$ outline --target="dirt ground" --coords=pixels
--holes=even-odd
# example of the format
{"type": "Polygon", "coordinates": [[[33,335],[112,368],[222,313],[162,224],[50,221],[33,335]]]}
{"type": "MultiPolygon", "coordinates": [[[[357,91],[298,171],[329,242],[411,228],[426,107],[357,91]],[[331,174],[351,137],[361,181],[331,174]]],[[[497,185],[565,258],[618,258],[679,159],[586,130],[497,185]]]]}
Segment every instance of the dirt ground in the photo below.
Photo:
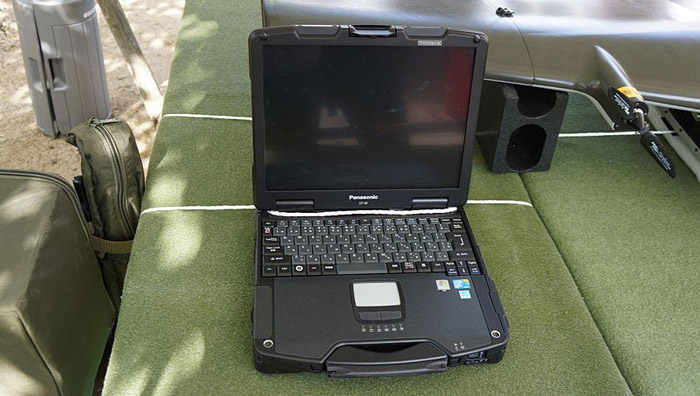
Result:
{"type": "MultiPolygon", "coordinates": [[[[0,0],[0,96],[3,102],[0,106],[0,168],[35,170],[56,173],[70,180],[74,176],[80,174],[80,160],[76,149],[59,138],[52,138],[43,134],[38,128],[34,118],[11,0],[0,0]]],[[[121,4],[147,60],[164,95],[167,87],[169,71],[174,52],[174,46],[185,0],[121,0],[121,4]]],[[[157,126],[148,117],[119,50],[101,13],[99,13],[100,31],[112,111],[113,116],[126,119],[135,134],[145,167],[147,167],[157,126]]]]}

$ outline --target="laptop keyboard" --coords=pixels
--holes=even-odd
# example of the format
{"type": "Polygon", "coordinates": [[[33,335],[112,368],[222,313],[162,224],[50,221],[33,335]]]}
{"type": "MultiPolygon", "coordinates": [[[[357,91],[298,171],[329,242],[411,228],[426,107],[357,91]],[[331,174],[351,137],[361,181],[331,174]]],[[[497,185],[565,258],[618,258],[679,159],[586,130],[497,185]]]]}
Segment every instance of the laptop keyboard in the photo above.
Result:
{"type": "Polygon", "coordinates": [[[355,274],[392,274],[437,272],[451,276],[480,275],[481,271],[477,263],[462,220],[459,216],[450,215],[441,217],[387,217],[363,218],[351,217],[300,219],[290,219],[262,222],[262,277],[288,276],[321,276],[355,274]]]}

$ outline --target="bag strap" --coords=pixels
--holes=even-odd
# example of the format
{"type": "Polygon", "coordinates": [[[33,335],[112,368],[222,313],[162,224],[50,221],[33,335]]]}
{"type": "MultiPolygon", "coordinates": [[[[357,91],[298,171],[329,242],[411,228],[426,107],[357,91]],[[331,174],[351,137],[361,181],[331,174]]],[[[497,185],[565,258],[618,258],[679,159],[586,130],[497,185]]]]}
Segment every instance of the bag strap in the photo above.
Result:
{"type": "Polygon", "coordinates": [[[133,242],[133,240],[121,241],[113,241],[100,238],[93,235],[91,239],[93,248],[97,252],[117,254],[125,254],[130,253],[133,242]]]}

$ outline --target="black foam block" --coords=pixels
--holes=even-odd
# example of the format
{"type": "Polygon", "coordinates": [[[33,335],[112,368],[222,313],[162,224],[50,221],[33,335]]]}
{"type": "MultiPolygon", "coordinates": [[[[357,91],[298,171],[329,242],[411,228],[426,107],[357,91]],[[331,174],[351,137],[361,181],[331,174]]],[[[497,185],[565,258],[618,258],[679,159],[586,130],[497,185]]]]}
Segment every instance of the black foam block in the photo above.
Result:
{"type": "Polygon", "coordinates": [[[568,93],[526,86],[496,83],[486,81],[483,87],[476,137],[491,171],[495,173],[545,171],[549,169],[568,100],[568,93]]]}

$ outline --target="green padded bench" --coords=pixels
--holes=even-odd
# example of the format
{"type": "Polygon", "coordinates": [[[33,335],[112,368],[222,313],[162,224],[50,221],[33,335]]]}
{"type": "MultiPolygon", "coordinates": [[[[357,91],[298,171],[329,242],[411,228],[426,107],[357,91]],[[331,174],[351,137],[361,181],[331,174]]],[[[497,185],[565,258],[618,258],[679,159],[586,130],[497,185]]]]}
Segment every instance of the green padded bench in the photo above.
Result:
{"type": "MultiPolygon", "coordinates": [[[[261,26],[260,1],[230,2],[191,0],[185,8],[161,124],[150,163],[148,185],[126,281],[119,321],[104,390],[105,395],[158,394],[446,394],[474,392],[485,394],[691,394],[700,390],[700,336],[698,246],[689,243],[700,227],[700,186],[678,158],[679,179],[671,180],[651,161],[633,137],[560,138],[552,169],[548,173],[491,175],[480,152],[476,149],[470,200],[466,208],[490,273],[497,285],[511,325],[512,337],[503,362],[494,365],[454,367],[441,374],[406,377],[355,379],[331,379],[319,374],[264,375],[254,371],[250,315],[252,307],[254,272],[254,215],[251,178],[252,150],[247,50],[247,33],[261,26]],[[509,200],[509,204],[482,201],[509,200]]],[[[607,127],[587,100],[572,96],[563,131],[600,130],[607,127]]]]}

